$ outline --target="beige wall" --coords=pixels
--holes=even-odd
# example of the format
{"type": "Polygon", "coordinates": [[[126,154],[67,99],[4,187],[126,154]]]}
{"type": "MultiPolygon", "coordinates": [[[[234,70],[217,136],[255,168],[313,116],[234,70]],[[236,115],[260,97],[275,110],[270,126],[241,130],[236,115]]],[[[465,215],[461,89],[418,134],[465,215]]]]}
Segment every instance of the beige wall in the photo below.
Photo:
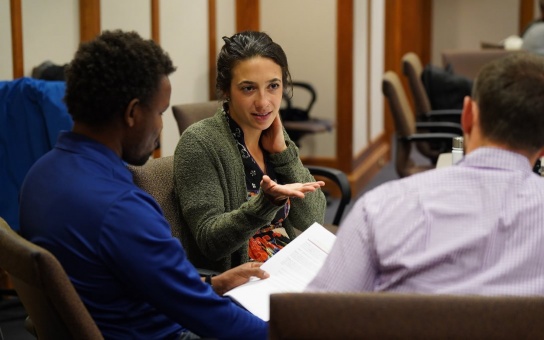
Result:
{"type": "MultiPolygon", "coordinates": [[[[286,50],[294,79],[311,82],[318,90],[318,100],[312,113],[316,116],[336,120],[336,0],[261,0],[261,29],[271,34],[286,50]]],[[[303,155],[318,157],[334,157],[336,150],[336,133],[351,128],[353,132],[353,151],[356,155],[383,131],[383,101],[379,82],[383,72],[384,0],[354,0],[354,82],[353,127],[339,127],[333,132],[305,138],[301,150],[303,155]]],[[[201,101],[208,99],[207,1],[175,0],[161,0],[160,5],[161,29],[161,42],[179,68],[171,78],[173,89],[171,104],[201,101]]],[[[432,62],[440,63],[439,51],[446,48],[478,48],[480,41],[498,41],[517,32],[518,0],[433,0],[432,62]]],[[[29,76],[32,68],[47,59],[60,64],[69,61],[76,49],[79,38],[78,0],[23,0],[24,73],[29,76]]],[[[150,37],[150,9],[148,0],[101,1],[102,10],[101,23],[103,28],[135,29],[145,37],[150,37]]],[[[12,78],[11,46],[9,0],[0,0],[0,78],[8,80],[12,78]]],[[[235,29],[234,0],[217,0],[217,49],[222,46],[221,36],[233,34],[235,29]]],[[[164,128],[162,148],[163,155],[170,155],[174,151],[179,135],[170,110],[164,116],[164,128]]]]}
{"type": "MultiPolygon", "coordinates": [[[[311,115],[318,118],[326,118],[335,121],[336,115],[336,0],[320,0],[318,7],[315,0],[261,0],[260,7],[260,20],[261,30],[271,35],[272,39],[281,45],[287,55],[293,81],[304,81],[313,85],[317,93],[317,100],[312,110],[311,115]]],[[[305,136],[301,141],[301,154],[306,155],[328,157],[334,157],[336,152],[336,129],[332,132],[305,136]]],[[[296,106],[303,107],[307,104],[302,91],[294,93],[293,100],[296,106]]]]}
{"type": "Polygon", "coordinates": [[[519,10],[519,0],[433,0],[433,5],[431,54],[431,62],[436,65],[442,66],[441,56],[440,52],[445,49],[480,49],[480,41],[498,43],[509,36],[518,34],[519,10]]]}
{"type": "Polygon", "coordinates": [[[12,63],[12,47],[11,33],[10,35],[11,29],[10,6],[8,0],[0,0],[0,80],[7,80],[12,79],[13,72],[12,63]]]}

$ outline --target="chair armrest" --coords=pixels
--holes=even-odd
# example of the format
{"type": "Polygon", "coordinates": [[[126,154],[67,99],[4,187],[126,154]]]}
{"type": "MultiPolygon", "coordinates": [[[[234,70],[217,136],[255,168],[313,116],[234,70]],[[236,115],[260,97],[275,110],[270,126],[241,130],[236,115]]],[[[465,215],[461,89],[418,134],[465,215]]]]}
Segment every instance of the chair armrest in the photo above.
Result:
{"type": "Polygon", "coordinates": [[[442,141],[447,142],[451,145],[453,137],[458,137],[458,134],[448,133],[419,133],[406,136],[402,137],[398,137],[399,140],[409,142],[426,141],[430,142],[435,141],[442,141]]]}
{"type": "Polygon", "coordinates": [[[423,129],[432,132],[441,132],[454,133],[458,136],[463,136],[463,130],[461,124],[457,123],[441,121],[442,122],[432,122],[416,122],[415,126],[417,130],[423,129]]]}
{"type": "Polygon", "coordinates": [[[423,114],[425,121],[439,121],[444,122],[442,121],[457,123],[461,123],[461,118],[462,110],[452,109],[446,110],[432,110],[427,112],[423,114]]]}
{"type": "Polygon", "coordinates": [[[201,268],[197,268],[196,267],[197,271],[201,277],[209,275],[218,275],[222,273],[217,271],[201,268]]]}
{"type": "Polygon", "coordinates": [[[306,165],[306,167],[312,175],[325,177],[335,182],[338,186],[341,192],[341,199],[333,220],[333,225],[339,225],[341,219],[346,206],[350,203],[351,199],[351,189],[348,178],[344,172],[338,169],[333,168],[329,167],[320,166],[306,165]]]}

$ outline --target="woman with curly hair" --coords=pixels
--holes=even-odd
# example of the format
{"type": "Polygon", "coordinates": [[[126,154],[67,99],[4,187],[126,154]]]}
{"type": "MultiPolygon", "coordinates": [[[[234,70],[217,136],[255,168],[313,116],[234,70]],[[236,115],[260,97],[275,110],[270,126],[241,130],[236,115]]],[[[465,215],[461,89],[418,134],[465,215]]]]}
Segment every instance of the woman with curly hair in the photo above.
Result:
{"type": "Polygon", "coordinates": [[[320,188],[325,183],[316,181],[300,161],[298,149],[285,131],[280,118],[279,111],[284,91],[290,88],[291,82],[286,55],[281,47],[263,32],[246,31],[224,38],[225,44],[218,55],[216,87],[223,103],[214,116],[194,124],[185,130],[178,143],[174,157],[175,188],[180,201],[184,231],[181,238],[190,260],[198,267],[222,271],[248,261],[265,261],[296,236],[295,229],[304,230],[315,222],[323,223],[326,205],[326,200],[320,188]]]}

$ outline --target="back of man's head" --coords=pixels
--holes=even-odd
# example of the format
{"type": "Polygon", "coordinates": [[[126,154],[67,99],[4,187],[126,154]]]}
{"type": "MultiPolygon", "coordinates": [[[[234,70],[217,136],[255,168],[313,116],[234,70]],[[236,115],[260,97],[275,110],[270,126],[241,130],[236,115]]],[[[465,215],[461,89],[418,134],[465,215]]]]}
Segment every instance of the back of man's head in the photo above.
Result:
{"type": "Polygon", "coordinates": [[[535,152],[544,146],[544,57],[528,53],[518,52],[493,61],[483,67],[480,71],[474,84],[472,96],[477,103],[480,111],[480,126],[483,135],[490,140],[520,150],[535,152]]]}
{"type": "Polygon", "coordinates": [[[90,126],[100,127],[109,123],[122,115],[131,100],[136,98],[147,104],[158,89],[162,76],[167,76],[176,70],[169,56],[155,41],[143,39],[138,33],[115,30],[103,32],[93,40],[81,44],[75,54],[66,71],[66,92],[65,99],[69,112],[75,121],[90,126]]]}

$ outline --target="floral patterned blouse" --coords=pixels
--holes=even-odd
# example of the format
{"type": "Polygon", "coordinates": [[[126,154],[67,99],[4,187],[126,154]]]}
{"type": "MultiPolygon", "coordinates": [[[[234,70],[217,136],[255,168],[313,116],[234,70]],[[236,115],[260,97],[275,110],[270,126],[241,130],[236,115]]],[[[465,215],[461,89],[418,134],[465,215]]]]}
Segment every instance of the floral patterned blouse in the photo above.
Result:
{"type": "MultiPolygon", "coordinates": [[[[270,225],[262,226],[249,241],[248,255],[251,260],[256,261],[263,262],[272,256],[285,246],[290,240],[282,224],[288,215],[290,207],[289,198],[283,207],[275,216],[270,225]]],[[[247,149],[245,143],[243,131],[239,126],[228,114],[228,107],[225,105],[224,109],[225,115],[233,136],[236,141],[244,165],[247,193],[247,201],[257,195],[260,189],[260,183],[264,174],[262,170],[247,149]]],[[[266,173],[273,181],[278,182],[274,169],[269,163],[268,153],[263,149],[266,173]]]]}

